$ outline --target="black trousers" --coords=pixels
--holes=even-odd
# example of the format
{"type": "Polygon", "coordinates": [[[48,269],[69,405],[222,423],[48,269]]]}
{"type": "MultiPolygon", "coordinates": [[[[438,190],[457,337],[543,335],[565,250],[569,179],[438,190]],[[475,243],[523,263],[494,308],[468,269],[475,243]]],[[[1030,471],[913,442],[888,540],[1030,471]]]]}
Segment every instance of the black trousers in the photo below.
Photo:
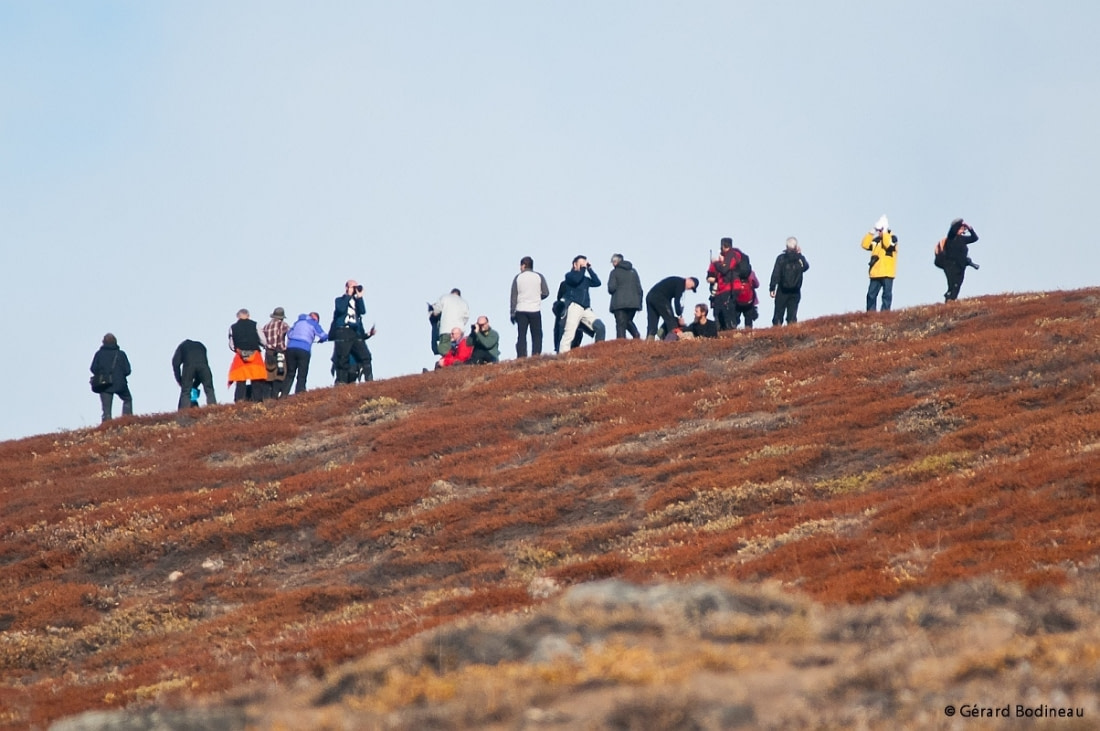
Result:
{"type": "Polygon", "coordinates": [[[196,365],[184,363],[181,370],[182,374],[180,386],[181,390],[178,403],[178,410],[184,410],[191,407],[190,392],[193,387],[197,388],[200,383],[206,396],[207,405],[215,404],[216,400],[211,369],[206,363],[196,365]]]}
{"type": "Polygon", "coordinates": [[[774,304],[775,308],[772,322],[773,326],[778,326],[783,324],[785,316],[787,325],[797,322],[797,313],[801,296],[800,291],[785,292],[781,289],[776,291],[774,304]]]}
{"type": "Polygon", "coordinates": [[[736,328],[737,324],[736,315],[736,309],[731,289],[714,296],[712,303],[715,319],[717,322],[720,330],[728,330],[736,328]]]}
{"type": "Polygon", "coordinates": [[[627,332],[635,339],[639,338],[640,334],[633,321],[638,310],[634,309],[617,309],[612,312],[615,319],[616,334],[616,338],[621,339],[625,339],[627,332]]]}
{"type": "Polygon", "coordinates": [[[947,260],[944,265],[944,271],[946,276],[948,289],[945,293],[945,301],[952,301],[957,299],[961,289],[965,276],[966,264],[958,262],[954,260],[947,260]]]}
{"type": "Polygon", "coordinates": [[[679,326],[678,318],[675,316],[670,302],[662,301],[655,301],[647,297],[646,301],[647,311],[647,337],[654,336],[658,333],[660,320],[664,320],[666,335],[679,326]]]}
{"type": "Polygon", "coordinates": [[[517,358],[527,357],[527,334],[529,329],[531,338],[531,355],[538,355],[542,353],[543,332],[541,312],[526,312],[516,311],[515,319],[518,330],[518,337],[516,345],[517,358]]]}
{"type": "Polygon", "coordinates": [[[298,348],[288,348],[286,352],[286,376],[282,384],[282,396],[289,395],[292,382],[294,382],[294,394],[301,393],[307,390],[306,384],[312,352],[298,348]]]}
{"type": "Polygon", "coordinates": [[[366,380],[373,380],[372,357],[364,341],[354,329],[347,327],[341,327],[334,332],[332,340],[334,344],[333,367],[335,373],[336,383],[352,383],[358,380],[359,375],[364,372],[367,376],[366,380]]]}

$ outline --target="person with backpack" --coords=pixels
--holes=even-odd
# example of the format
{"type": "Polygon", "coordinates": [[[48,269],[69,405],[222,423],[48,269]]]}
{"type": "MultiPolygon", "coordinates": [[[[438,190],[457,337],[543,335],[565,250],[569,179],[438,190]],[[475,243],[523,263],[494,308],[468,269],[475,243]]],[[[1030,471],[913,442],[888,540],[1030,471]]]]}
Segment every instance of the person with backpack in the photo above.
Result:
{"type": "Polygon", "coordinates": [[[754,271],[750,270],[747,277],[739,273],[733,281],[731,291],[732,314],[730,316],[730,329],[737,329],[743,316],[746,330],[752,330],[754,321],[759,317],[758,306],[758,298],[756,292],[760,285],[759,279],[754,271]]]}
{"type": "Polygon", "coordinates": [[[731,238],[725,237],[720,240],[720,254],[712,261],[707,274],[707,281],[711,284],[713,291],[711,301],[720,330],[736,329],[738,318],[733,290],[737,279],[747,280],[752,270],[748,255],[734,246],[731,238]]]}
{"type": "Polygon", "coordinates": [[[803,273],[809,269],[808,261],[801,252],[797,237],[788,237],[785,250],[777,257],[770,280],[769,289],[770,296],[775,300],[772,326],[783,325],[785,316],[786,324],[797,323],[797,313],[801,297],[801,288],[803,281],[803,273]]]}
{"type": "Polygon", "coordinates": [[[978,241],[978,235],[961,217],[951,221],[947,237],[937,244],[935,252],[935,264],[945,272],[948,288],[944,296],[946,302],[957,300],[965,275],[965,270],[969,266],[976,270],[980,267],[970,259],[967,246],[978,241]]]}
{"type": "Polygon", "coordinates": [[[311,356],[312,345],[316,342],[326,342],[329,336],[319,323],[320,314],[315,311],[308,314],[300,314],[287,333],[286,366],[286,374],[282,386],[282,396],[288,396],[293,382],[295,394],[305,392],[311,356]]]}
{"type": "Polygon", "coordinates": [[[125,352],[119,348],[116,336],[108,332],[103,337],[101,346],[94,356],[90,366],[92,390],[100,396],[102,413],[101,422],[108,422],[112,417],[113,396],[118,395],[122,403],[122,416],[132,415],[132,396],[128,387],[127,379],[131,372],[131,367],[125,352]]]}
{"type": "Polygon", "coordinates": [[[892,303],[892,289],[896,271],[898,240],[890,228],[887,216],[883,215],[878,220],[871,231],[865,234],[861,242],[861,247],[871,253],[869,264],[869,284],[866,300],[866,311],[875,311],[879,293],[882,292],[881,311],[889,311],[892,303]]]}

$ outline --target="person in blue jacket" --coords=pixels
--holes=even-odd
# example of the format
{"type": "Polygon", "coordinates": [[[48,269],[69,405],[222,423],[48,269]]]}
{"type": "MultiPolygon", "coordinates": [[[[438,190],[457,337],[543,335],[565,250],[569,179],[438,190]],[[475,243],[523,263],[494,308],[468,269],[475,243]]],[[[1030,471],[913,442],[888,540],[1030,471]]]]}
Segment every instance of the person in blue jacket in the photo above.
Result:
{"type": "Polygon", "coordinates": [[[563,300],[565,305],[563,334],[561,339],[559,352],[563,354],[569,351],[578,326],[582,325],[593,328],[597,317],[591,307],[590,288],[600,286],[601,282],[585,256],[579,255],[573,259],[572,269],[564,277],[565,290],[563,300]]]}
{"type": "Polygon", "coordinates": [[[312,343],[328,341],[328,335],[319,323],[319,314],[315,312],[307,314],[300,314],[287,333],[286,366],[287,370],[286,377],[281,385],[283,397],[289,395],[292,382],[296,383],[293,390],[295,394],[307,391],[306,384],[311,356],[312,343]]]}

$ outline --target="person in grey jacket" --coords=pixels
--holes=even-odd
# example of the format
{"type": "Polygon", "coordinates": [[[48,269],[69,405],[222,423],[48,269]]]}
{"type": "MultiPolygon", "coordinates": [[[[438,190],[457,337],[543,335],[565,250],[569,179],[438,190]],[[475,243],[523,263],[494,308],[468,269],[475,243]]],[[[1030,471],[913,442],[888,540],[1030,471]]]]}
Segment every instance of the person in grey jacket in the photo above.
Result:
{"type": "Polygon", "coordinates": [[[615,253],[611,259],[613,269],[608,278],[607,290],[611,294],[610,309],[615,319],[616,338],[625,339],[627,331],[635,340],[641,336],[632,319],[642,307],[643,293],[638,273],[629,261],[625,260],[621,254],[615,253]]]}
{"type": "Polygon", "coordinates": [[[543,275],[534,271],[532,257],[524,256],[520,262],[520,273],[513,279],[510,301],[510,319],[518,328],[518,337],[516,345],[517,358],[527,357],[527,331],[531,333],[532,355],[540,355],[542,351],[543,334],[541,308],[541,301],[549,296],[548,284],[543,275]]]}

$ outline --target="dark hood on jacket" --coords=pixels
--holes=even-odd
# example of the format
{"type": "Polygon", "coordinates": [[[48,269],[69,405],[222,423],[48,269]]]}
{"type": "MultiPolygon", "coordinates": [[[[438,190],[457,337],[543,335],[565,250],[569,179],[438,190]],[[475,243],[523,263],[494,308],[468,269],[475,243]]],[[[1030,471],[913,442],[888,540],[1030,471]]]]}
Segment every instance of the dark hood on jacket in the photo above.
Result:
{"type": "Polygon", "coordinates": [[[631,261],[626,260],[622,260],[616,266],[616,268],[620,268],[626,271],[630,271],[633,269],[631,261]]]}

